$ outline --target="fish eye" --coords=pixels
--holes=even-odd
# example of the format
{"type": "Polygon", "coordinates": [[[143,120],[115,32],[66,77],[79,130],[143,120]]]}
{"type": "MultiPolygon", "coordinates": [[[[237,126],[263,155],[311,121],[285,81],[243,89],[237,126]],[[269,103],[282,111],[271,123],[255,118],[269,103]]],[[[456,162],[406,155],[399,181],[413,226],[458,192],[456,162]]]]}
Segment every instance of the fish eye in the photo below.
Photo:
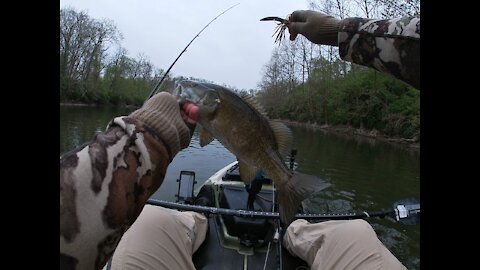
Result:
{"type": "Polygon", "coordinates": [[[211,91],[208,91],[205,95],[202,101],[203,104],[206,105],[214,105],[219,103],[220,101],[218,97],[215,92],[211,91]]]}

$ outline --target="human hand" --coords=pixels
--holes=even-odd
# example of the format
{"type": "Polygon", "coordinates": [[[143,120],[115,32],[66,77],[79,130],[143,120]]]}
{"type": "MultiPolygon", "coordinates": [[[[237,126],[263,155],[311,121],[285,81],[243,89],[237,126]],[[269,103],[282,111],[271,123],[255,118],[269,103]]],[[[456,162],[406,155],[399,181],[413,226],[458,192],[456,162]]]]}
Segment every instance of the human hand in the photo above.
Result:
{"type": "Polygon", "coordinates": [[[294,41],[298,34],[301,34],[313,43],[327,45],[338,46],[338,29],[340,20],[337,19],[331,16],[320,12],[309,10],[296,10],[288,18],[287,26],[290,34],[290,40],[294,41]]]}
{"type": "Polygon", "coordinates": [[[180,150],[188,147],[192,135],[196,125],[195,113],[191,109],[187,112],[179,104],[174,96],[166,92],[160,92],[151,98],[139,109],[130,114],[129,117],[134,118],[141,121],[154,130],[169,146],[175,154],[180,150]]]}
{"type": "Polygon", "coordinates": [[[199,111],[198,113],[199,107],[192,103],[188,102],[180,105],[182,118],[185,122],[188,126],[188,124],[192,125],[196,125],[196,123],[198,119],[199,111]]]}
{"type": "Polygon", "coordinates": [[[198,113],[199,107],[192,103],[187,102],[189,103],[180,104],[180,110],[182,118],[186,125],[189,127],[191,136],[193,136],[193,133],[195,129],[198,118],[199,112],[198,113]]]}

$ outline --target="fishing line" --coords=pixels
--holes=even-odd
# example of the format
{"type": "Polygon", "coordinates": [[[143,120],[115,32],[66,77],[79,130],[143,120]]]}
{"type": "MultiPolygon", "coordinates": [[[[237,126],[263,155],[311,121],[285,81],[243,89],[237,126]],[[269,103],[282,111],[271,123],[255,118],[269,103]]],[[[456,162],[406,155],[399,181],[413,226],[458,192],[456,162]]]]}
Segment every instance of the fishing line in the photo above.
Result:
{"type": "Polygon", "coordinates": [[[219,17],[231,9],[240,4],[241,3],[238,3],[234,5],[225,10],[210,21],[206,26],[202,28],[186,46],[174,61],[167,70],[163,76],[160,80],[154,87],[151,91],[145,102],[153,96],[156,92],[168,74],[171,69],[177,61],[190,45],[209,25],[219,17]]]}
{"type": "Polygon", "coordinates": [[[268,258],[271,244],[271,240],[270,242],[269,240],[268,247],[266,255],[266,258],[265,258],[263,270],[265,270],[267,265],[268,258]]]}

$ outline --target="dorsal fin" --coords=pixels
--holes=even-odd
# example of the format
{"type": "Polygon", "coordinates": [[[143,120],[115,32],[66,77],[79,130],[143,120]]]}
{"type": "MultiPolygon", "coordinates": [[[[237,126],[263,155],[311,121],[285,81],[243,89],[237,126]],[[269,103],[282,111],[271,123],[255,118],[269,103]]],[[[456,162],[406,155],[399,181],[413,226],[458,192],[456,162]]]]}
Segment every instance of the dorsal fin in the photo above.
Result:
{"type": "Polygon", "coordinates": [[[241,94],[240,97],[250,105],[261,114],[264,116],[267,116],[265,109],[261,106],[253,96],[246,94],[241,94]]]}
{"type": "Polygon", "coordinates": [[[292,147],[293,137],[291,130],[284,124],[278,121],[274,120],[270,120],[269,123],[272,130],[276,139],[278,150],[282,157],[286,157],[289,154],[292,147]]]}

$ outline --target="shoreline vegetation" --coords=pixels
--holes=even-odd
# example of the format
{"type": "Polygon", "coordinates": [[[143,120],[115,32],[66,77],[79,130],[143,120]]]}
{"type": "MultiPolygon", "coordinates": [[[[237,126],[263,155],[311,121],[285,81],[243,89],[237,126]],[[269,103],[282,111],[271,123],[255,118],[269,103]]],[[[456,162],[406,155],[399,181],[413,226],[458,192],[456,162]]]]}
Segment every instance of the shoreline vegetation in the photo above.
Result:
{"type": "Polygon", "coordinates": [[[419,151],[420,149],[420,140],[416,139],[395,137],[391,137],[381,134],[377,129],[370,130],[343,125],[320,125],[316,123],[301,122],[284,119],[276,119],[284,123],[288,126],[292,126],[299,127],[315,131],[319,131],[345,135],[352,138],[357,137],[361,137],[369,139],[372,139],[401,146],[409,148],[409,149],[419,151]]]}
{"type": "MultiPolygon", "coordinates": [[[[402,138],[396,137],[389,137],[382,134],[377,130],[369,130],[343,125],[320,125],[316,123],[302,122],[294,121],[286,119],[275,119],[284,123],[288,126],[294,126],[316,131],[328,132],[338,134],[347,135],[350,139],[358,136],[394,144],[414,150],[420,150],[420,141],[415,139],[402,138]]],[[[104,106],[121,107],[136,109],[140,107],[136,105],[111,105],[90,103],[68,102],[60,102],[60,106],[81,107],[100,107],[104,106]]]]}

